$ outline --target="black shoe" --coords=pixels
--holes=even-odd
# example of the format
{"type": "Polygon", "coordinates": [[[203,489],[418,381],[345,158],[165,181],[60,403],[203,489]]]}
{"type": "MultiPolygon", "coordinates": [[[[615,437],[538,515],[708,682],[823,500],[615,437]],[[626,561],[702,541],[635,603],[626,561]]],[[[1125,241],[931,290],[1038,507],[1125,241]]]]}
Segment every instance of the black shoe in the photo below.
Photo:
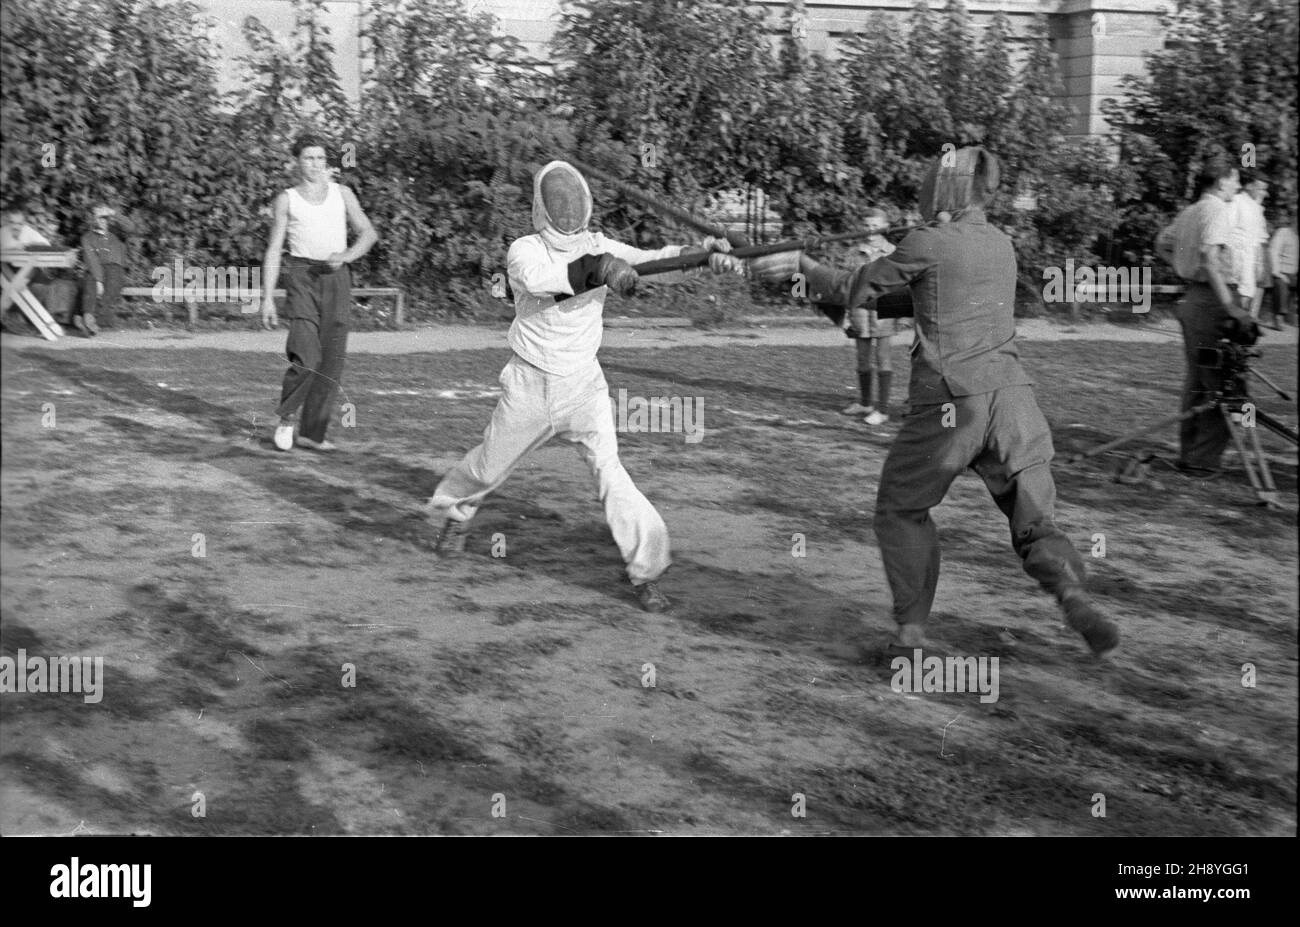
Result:
{"type": "Polygon", "coordinates": [[[1117,626],[1098,609],[1085,594],[1076,592],[1065,597],[1061,603],[1067,625],[1081,634],[1095,656],[1100,657],[1115,649],[1119,643],[1119,632],[1117,626]]]}
{"type": "Polygon", "coordinates": [[[671,602],[658,588],[655,582],[647,582],[632,586],[637,598],[643,609],[648,612],[662,612],[671,607],[671,602]]]}
{"type": "Polygon", "coordinates": [[[448,518],[440,531],[435,544],[435,552],[440,555],[447,556],[464,553],[466,544],[468,522],[455,520],[448,518]]]}

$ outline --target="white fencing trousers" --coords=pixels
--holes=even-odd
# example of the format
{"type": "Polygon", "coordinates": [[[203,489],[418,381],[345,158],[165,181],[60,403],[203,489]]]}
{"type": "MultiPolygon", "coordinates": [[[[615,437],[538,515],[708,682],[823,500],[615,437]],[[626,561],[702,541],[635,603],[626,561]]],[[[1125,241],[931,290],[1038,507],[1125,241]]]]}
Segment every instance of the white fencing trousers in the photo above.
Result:
{"type": "Polygon", "coordinates": [[[634,584],[655,580],[671,565],[670,546],[666,525],[657,511],[635,485],[619,460],[613,413],[604,373],[597,362],[574,374],[563,376],[549,374],[516,356],[503,369],[500,379],[504,392],[484,433],[484,440],[444,476],[427,506],[433,516],[468,522],[486,497],[499,487],[527,454],[555,437],[574,444],[596,478],[607,521],[627,567],[628,576],[634,584]]]}

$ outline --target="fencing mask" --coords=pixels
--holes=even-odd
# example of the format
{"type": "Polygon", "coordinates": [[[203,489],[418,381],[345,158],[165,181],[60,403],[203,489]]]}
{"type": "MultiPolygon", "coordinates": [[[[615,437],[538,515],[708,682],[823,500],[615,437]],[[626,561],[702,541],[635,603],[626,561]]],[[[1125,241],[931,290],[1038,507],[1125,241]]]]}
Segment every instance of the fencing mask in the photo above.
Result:
{"type": "Polygon", "coordinates": [[[1000,181],[1000,168],[997,158],[982,147],[973,146],[947,152],[934,162],[923,181],[919,196],[919,205],[925,219],[933,221],[940,213],[947,212],[953,219],[964,209],[973,206],[983,206],[991,201],[1000,181]]]}
{"type": "Polygon", "coordinates": [[[533,226],[548,243],[560,250],[571,250],[586,238],[587,227],[592,214],[592,197],[585,179],[579,171],[565,161],[552,161],[544,166],[534,177],[533,226]]]}

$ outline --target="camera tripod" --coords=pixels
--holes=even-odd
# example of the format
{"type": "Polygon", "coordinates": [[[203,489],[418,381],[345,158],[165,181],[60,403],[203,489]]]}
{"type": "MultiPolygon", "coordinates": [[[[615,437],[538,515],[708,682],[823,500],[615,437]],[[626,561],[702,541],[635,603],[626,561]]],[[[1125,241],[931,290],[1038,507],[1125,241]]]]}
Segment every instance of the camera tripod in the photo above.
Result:
{"type": "MultiPolygon", "coordinates": [[[[1263,374],[1250,367],[1245,358],[1259,354],[1222,340],[1219,347],[1201,350],[1213,351],[1218,359],[1212,366],[1221,372],[1221,388],[1211,393],[1207,399],[1183,412],[1163,418],[1090,450],[1070,456],[1066,462],[1075,463],[1108,452],[1139,438],[1206,412],[1217,409],[1222,416],[1260,505],[1275,509],[1285,509],[1277,495],[1277,491],[1256,427],[1261,425],[1300,448],[1300,434],[1279,420],[1255,406],[1247,389],[1246,374],[1254,375],[1273,390],[1283,401],[1292,402],[1292,397],[1263,374]]],[[[1140,478],[1155,453],[1132,459],[1121,469],[1120,478],[1140,478]]]]}

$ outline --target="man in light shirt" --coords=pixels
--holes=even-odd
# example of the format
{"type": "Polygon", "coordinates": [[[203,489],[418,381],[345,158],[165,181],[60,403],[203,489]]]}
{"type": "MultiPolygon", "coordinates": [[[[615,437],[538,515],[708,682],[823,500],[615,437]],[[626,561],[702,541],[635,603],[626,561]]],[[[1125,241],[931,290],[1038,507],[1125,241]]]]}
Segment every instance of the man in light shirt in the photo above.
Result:
{"type": "Polygon", "coordinates": [[[1237,290],[1242,306],[1248,310],[1252,318],[1257,318],[1264,298],[1263,290],[1269,283],[1266,267],[1268,232],[1263,206],[1268,190],[1267,182],[1257,176],[1244,180],[1243,189],[1233,196],[1229,204],[1230,223],[1232,227],[1231,248],[1237,290]]]}
{"type": "MultiPolygon", "coordinates": [[[[1183,413],[1207,401],[1223,387],[1219,370],[1200,364],[1201,349],[1214,349],[1226,325],[1236,325],[1241,331],[1257,333],[1259,328],[1239,302],[1232,248],[1233,234],[1229,204],[1240,188],[1238,171],[1225,156],[1211,156],[1196,177],[1197,198],[1157,238],[1156,251],[1187,284],[1187,292],[1178,312],[1184,335],[1186,370],[1181,407],[1183,413]]],[[[1217,474],[1221,456],[1232,437],[1221,410],[1215,407],[1184,419],[1180,427],[1180,470],[1195,477],[1217,474]]]]}
{"type": "MultiPolygon", "coordinates": [[[[554,437],[575,445],[597,481],[608,524],[625,563],[637,599],[646,611],[658,612],[670,606],[656,582],[671,563],[668,532],[660,514],[635,485],[620,461],[608,385],[596,355],[602,339],[604,301],[609,290],[628,297],[638,282],[632,264],[679,256],[683,247],[671,246],[656,250],[640,250],[588,229],[592,214],[591,194],[581,173],[565,161],[551,161],[534,176],[533,234],[514,241],[507,254],[509,284],[514,296],[516,316],[507,337],[514,354],[499,378],[504,391],[480,443],[443,477],[425,509],[429,518],[440,526],[436,549],[441,556],[464,552],[467,526],[487,496],[501,485],[526,455],[554,437]]],[[[713,272],[743,271],[743,264],[727,255],[727,241],[710,238],[705,240],[713,272]]]]}
{"type": "Polygon", "coordinates": [[[351,188],[330,181],[326,141],[309,133],[296,139],[293,149],[301,179],[298,185],[280,193],[275,201],[273,225],[262,269],[262,326],[273,329],[279,322],[273,293],[281,273],[281,252],[287,242],[289,255],[283,260],[289,333],[285,350],[291,365],[284,376],[278,414],[281,419],[272,438],[277,449],[288,452],[295,444],[295,417],[300,414],[296,442],[300,446],[328,452],[335,446],[324,439],[343,371],[351,310],[351,283],[348,265],[366,254],[379,238],[351,188]],[[353,245],[346,246],[349,225],[357,237],[353,245]]]}
{"type": "Polygon", "coordinates": [[[1293,302],[1296,282],[1298,241],[1295,213],[1279,215],[1278,227],[1269,243],[1269,264],[1273,279],[1273,328],[1280,330],[1283,319],[1296,325],[1293,302]]]}

